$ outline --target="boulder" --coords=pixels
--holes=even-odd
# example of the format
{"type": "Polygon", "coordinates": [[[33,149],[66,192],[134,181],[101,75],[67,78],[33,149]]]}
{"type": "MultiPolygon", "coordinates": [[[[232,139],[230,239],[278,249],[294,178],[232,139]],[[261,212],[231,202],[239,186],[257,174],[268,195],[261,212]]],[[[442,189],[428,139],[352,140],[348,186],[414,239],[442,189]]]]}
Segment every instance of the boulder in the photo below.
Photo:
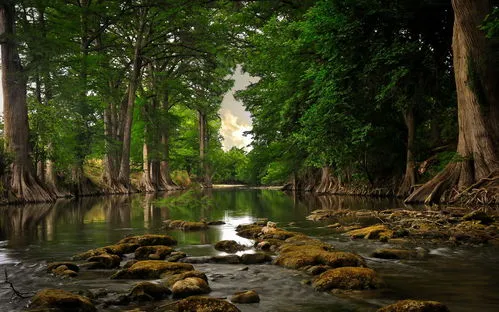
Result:
{"type": "Polygon", "coordinates": [[[439,302],[433,301],[428,301],[406,300],[402,300],[390,305],[384,307],[377,310],[377,312],[449,312],[449,310],[446,306],[439,302]]]}
{"type": "Polygon", "coordinates": [[[272,261],[272,258],[267,254],[259,252],[255,253],[249,254],[244,254],[240,256],[241,263],[246,265],[253,264],[260,264],[272,261]]]}
{"type": "Polygon", "coordinates": [[[223,240],[218,242],[217,242],[214,247],[217,250],[226,252],[230,253],[234,253],[238,251],[241,251],[246,249],[246,247],[240,244],[233,240],[223,240]]]}
{"type": "Polygon", "coordinates": [[[78,274],[77,272],[70,269],[65,265],[61,265],[51,271],[53,273],[60,276],[69,277],[74,277],[78,276],[78,274]]]}
{"type": "Polygon", "coordinates": [[[383,240],[387,239],[392,238],[394,234],[394,232],[385,225],[383,224],[377,224],[379,225],[375,225],[350,231],[345,234],[349,235],[352,238],[377,239],[383,240]]]}
{"type": "Polygon", "coordinates": [[[127,237],[119,241],[118,244],[135,244],[141,246],[150,246],[161,245],[172,246],[177,244],[177,241],[175,239],[168,235],[148,234],[143,235],[127,237]]]}
{"type": "Polygon", "coordinates": [[[246,304],[249,303],[256,303],[260,302],[260,298],[258,294],[258,293],[253,290],[247,290],[245,291],[237,292],[231,296],[230,301],[234,303],[246,304]]]}
{"type": "Polygon", "coordinates": [[[53,262],[47,264],[47,271],[48,273],[52,272],[60,266],[65,266],[66,268],[75,272],[78,272],[79,270],[79,269],[78,265],[72,262],[53,262]]]}
{"type": "Polygon", "coordinates": [[[252,239],[256,238],[261,232],[263,226],[262,226],[255,224],[246,224],[244,225],[240,225],[236,227],[236,231],[237,235],[238,235],[245,238],[252,239]]]}
{"type": "Polygon", "coordinates": [[[166,260],[170,262],[176,262],[180,260],[181,259],[185,258],[187,256],[185,252],[177,251],[173,251],[166,260]]]}
{"type": "Polygon", "coordinates": [[[191,264],[174,262],[168,262],[157,260],[147,260],[145,261],[139,261],[135,263],[130,267],[126,269],[120,270],[110,277],[113,279],[152,279],[181,273],[194,270],[193,266],[191,264]]]}
{"type": "Polygon", "coordinates": [[[88,262],[96,262],[102,264],[103,269],[112,269],[120,266],[121,258],[117,255],[104,253],[104,254],[93,256],[87,259],[88,262]]]}
{"type": "Polygon", "coordinates": [[[200,312],[240,312],[240,310],[234,305],[224,300],[215,298],[205,297],[193,296],[179,301],[176,307],[178,312],[189,312],[193,311],[200,312]]]}
{"type": "Polygon", "coordinates": [[[156,245],[158,246],[144,246],[140,247],[135,250],[135,259],[140,260],[163,260],[168,256],[174,251],[174,249],[168,246],[160,245],[156,245]]]}
{"type": "Polygon", "coordinates": [[[211,290],[207,283],[204,279],[196,277],[188,277],[184,279],[175,282],[171,288],[172,293],[174,298],[185,298],[190,296],[197,295],[206,294],[210,292],[211,290]]]}
{"type": "Polygon", "coordinates": [[[31,299],[30,310],[40,310],[60,312],[68,311],[81,312],[92,312],[96,311],[96,308],[88,298],[62,290],[56,289],[44,289],[40,291],[31,299]]]}
{"type": "Polygon", "coordinates": [[[131,301],[149,301],[162,299],[168,296],[172,292],[166,286],[150,282],[140,282],[133,287],[130,291],[128,296],[131,301]]]}
{"type": "Polygon", "coordinates": [[[78,254],[72,257],[73,260],[86,260],[91,257],[98,256],[104,254],[110,254],[117,255],[121,257],[125,254],[134,252],[135,249],[139,247],[139,245],[135,243],[118,243],[118,244],[106,246],[104,247],[88,250],[84,252],[78,254]]]}
{"type": "Polygon", "coordinates": [[[182,280],[189,277],[195,277],[200,278],[208,282],[207,276],[203,272],[195,270],[191,271],[189,271],[182,273],[173,275],[167,278],[166,283],[167,286],[170,287],[178,281],[182,280]]]}
{"type": "Polygon", "coordinates": [[[312,284],[315,289],[321,291],[325,291],[337,289],[346,290],[353,290],[376,289],[381,287],[383,283],[374,270],[368,268],[354,267],[340,267],[342,268],[331,269],[321,274],[314,280],[312,284]]]}

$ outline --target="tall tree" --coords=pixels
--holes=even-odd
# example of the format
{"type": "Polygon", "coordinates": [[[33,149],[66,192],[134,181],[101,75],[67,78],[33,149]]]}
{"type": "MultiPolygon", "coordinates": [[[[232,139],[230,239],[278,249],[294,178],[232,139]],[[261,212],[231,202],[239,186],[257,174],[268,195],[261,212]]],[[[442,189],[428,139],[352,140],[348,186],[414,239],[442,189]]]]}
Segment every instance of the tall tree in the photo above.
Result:
{"type": "Polygon", "coordinates": [[[33,173],[33,166],[29,155],[28,136],[28,117],[27,113],[26,90],[27,78],[22,66],[18,53],[15,32],[15,1],[2,1],[0,4],[0,24],[1,46],[2,74],[3,100],[4,105],[5,139],[7,147],[7,151],[13,155],[13,162],[10,174],[10,188],[17,200],[29,202],[40,201],[48,201],[53,200],[51,196],[39,183],[33,173]]]}
{"type": "Polygon", "coordinates": [[[456,157],[444,170],[408,197],[406,202],[414,202],[437,203],[442,200],[454,199],[472,188],[478,187],[499,174],[499,91],[499,70],[496,59],[492,56],[491,41],[486,38],[485,33],[480,27],[487,15],[491,13],[493,8],[491,0],[468,1],[464,0],[453,0],[454,17],[453,40],[452,44],[456,86],[457,91],[459,134],[456,157]]]}

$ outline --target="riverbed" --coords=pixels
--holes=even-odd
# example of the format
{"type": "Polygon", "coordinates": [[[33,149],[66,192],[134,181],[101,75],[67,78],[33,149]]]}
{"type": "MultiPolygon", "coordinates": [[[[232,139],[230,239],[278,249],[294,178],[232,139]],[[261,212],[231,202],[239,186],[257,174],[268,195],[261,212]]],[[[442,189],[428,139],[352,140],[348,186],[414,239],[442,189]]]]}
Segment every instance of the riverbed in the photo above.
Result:
{"type": "MultiPolygon", "coordinates": [[[[416,209],[421,207],[407,207],[395,199],[329,196],[293,196],[276,190],[226,189],[212,189],[177,201],[170,199],[183,195],[175,194],[91,197],[74,200],[61,200],[52,204],[0,207],[0,280],[5,280],[4,272],[17,290],[27,297],[44,287],[59,288],[75,291],[103,289],[110,293],[126,293],[133,283],[108,279],[111,272],[99,271],[71,279],[63,279],[46,273],[46,262],[65,260],[80,252],[114,243],[125,236],[152,233],[170,234],[178,240],[177,250],[185,251],[189,256],[224,255],[212,247],[219,240],[235,240],[250,247],[252,242],[236,235],[235,227],[240,224],[250,223],[260,218],[268,218],[282,228],[307,234],[333,244],[337,249],[355,252],[365,257],[369,266],[377,271],[386,282],[387,288],[377,291],[345,293],[334,295],[314,291],[305,281],[311,277],[300,272],[286,269],[269,264],[261,265],[195,264],[195,268],[206,273],[214,297],[228,297],[238,290],[255,289],[262,299],[259,304],[237,305],[243,311],[371,311],[400,299],[417,299],[442,301],[452,311],[497,311],[499,307],[499,248],[494,246],[473,247],[419,243],[418,247],[428,250],[428,257],[416,260],[385,260],[370,258],[371,252],[380,247],[392,247],[387,243],[363,240],[353,240],[330,229],[325,222],[307,221],[306,217],[315,209],[350,209],[377,210],[397,208],[416,209]],[[223,225],[210,226],[208,230],[187,232],[163,229],[163,221],[168,219],[224,221],[223,225]]],[[[29,300],[15,295],[8,284],[1,284],[0,289],[0,311],[22,311],[29,300]]],[[[162,311],[169,300],[144,304],[136,307],[149,311],[162,311]]],[[[131,310],[130,306],[98,307],[102,311],[131,310]]]]}

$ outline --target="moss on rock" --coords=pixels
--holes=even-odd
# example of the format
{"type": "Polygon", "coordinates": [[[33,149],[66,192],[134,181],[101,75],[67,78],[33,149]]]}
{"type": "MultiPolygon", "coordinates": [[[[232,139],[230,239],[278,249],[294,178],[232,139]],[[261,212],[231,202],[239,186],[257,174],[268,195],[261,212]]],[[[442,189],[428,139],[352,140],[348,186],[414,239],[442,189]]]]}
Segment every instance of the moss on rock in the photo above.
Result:
{"type": "Polygon", "coordinates": [[[324,291],[336,289],[349,290],[359,290],[380,288],[383,283],[374,270],[368,268],[356,267],[344,267],[340,268],[332,269],[321,274],[314,280],[312,284],[315,289],[320,291],[324,291]]]}
{"type": "Polygon", "coordinates": [[[49,273],[61,266],[65,266],[67,270],[68,269],[77,272],[79,271],[79,269],[78,265],[72,262],[53,262],[47,264],[47,272],[49,273]]]}
{"type": "Polygon", "coordinates": [[[272,261],[272,258],[268,255],[264,253],[258,252],[256,253],[248,254],[244,254],[240,256],[240,262],[244,264],[260,264],[272,261]]]}
{"type": "Polygon", "coordinates": [[[376,239],[388,239],[393,237],[394,233],[392,230],[385,225],[381,224],[377,224],[379,225],[375,225],[347,232],[346,234],[353,238],[376,239]]]}
{"type": "Polygon", "coordinates": [[[167,220],[163,221],[166,227],[172,229],[177,229],[186,231],[205,230],[209,227],[208,226],[205,222],[198,222],[179,220],[167,220]]]}
{"type": "Polygon", "coordinates": [[[166,285],[170,287],[178,281],[182,280],[189,277],[195,277],[200,278],[208,282],[208,280],[206,274],[200,271],[194,270],[192,271],[188,271],[183,273],[177,274],[171,276],[166,279],[166,285]]]}
{"type": "Polygon", "coordinates": [[[402,300],[390,305],[384,307],[377,310],[377,312],[449,312],[449,309],[443,304],[439,302],[433,301],[428,301],[406,300],[402,300]]]}
{"type": "Polygon", "coordinates": [[[394,248],[382,248],[384,249],[379,249],[373,252],[371,256],[375,258],[386,259],[408,259],[423,258],[424,256],[424,252],[419,252],[415,250],[400,249],[394,248]]]}
{"type": "Polygon", "coordinates": [[[118,244],[135,244],[141,246],[150,246],[161,245],[172,246],[177,244],[177,241],[175,239],[168,235],[148,234],[143,235],[127,237],[119,241],[118,244]]]}
{"type": "Polygon", "coordinates": [[[188,277],[186,278],[175,282],[171,288],[172,292],[174,298],[183,298],[195,295],[208,294],[211,290],[208,285],[207,281],[201,278],[195,277],[188,277]]]}
{"type": "Polygon", "coordinates": [[[140,282],[133,287],[130,291],[128,296],[130,300],[135,301],[146,301],[157,300],[162,299],[168,296],[172,292],[167,287],[163,285],[150,282],[140,282]]]}
{"type": "Polygon", "coordinates": [[[115,273],[111,278],[114,279],[148,279],[159,278],[165,276],[172,275],[194,270],[193,266],[191,264],[174,262],[168,262],[157,260],[147,260],[145,261],[139,261],[135,263],[130,267],[126,269],[121,270],[115,273]]]}
{"type": "Polygon", "coordinates": [[[104,253],[96,256],[91,257],[86,260],[89,262],[96,262],[102,264],[102,267],[106,269],[110,269],[114,268],[119,267],[121,260],[121,258],[117,255],[104,253]]]}
{"type": "Polygon", "coordinates": [[[144,246],[140,247],[135,250],[135,259],[140,260],[163,260],[168,256],[174,251],[174,249],[168,246],[160,245],[156,246],[144,246]]]}
{"type": "Polygon", "coordinates": [[[234,305],[224,300],[220,299],[207,297],[191,296],[191,297],[181,300],[178,302],[176,307],[178,312],[190,312],[194,311],[199,312],[240,312],[240,310],[234,305]]]}
{"type": "Polygon", "coordinates": [[[241,251],[246,249],[246,247],[240,244],[233,240],[224,240],[217,242],[213,247],[217,250],[222,251],[230,253],[234,253],[238,251],[241,251]]]}
{"type": "Polygon", "coordinates": [[[68,292],[63,290],[55,289],[44,289],[40,291],[32,298],[30,306],[30,310],[36,310],[57,311],[92,312],[96,311],[96,308],[88,298],[68,292]]]}
{"type": "Polygon", "coordinates": [[[246,304],[251,303],[256,303],[260,302],[260,298],[257,292],[253,290],[249,290],[245,291],[237,292],[231,296],[230,301],[234,303],[246,304]]]}

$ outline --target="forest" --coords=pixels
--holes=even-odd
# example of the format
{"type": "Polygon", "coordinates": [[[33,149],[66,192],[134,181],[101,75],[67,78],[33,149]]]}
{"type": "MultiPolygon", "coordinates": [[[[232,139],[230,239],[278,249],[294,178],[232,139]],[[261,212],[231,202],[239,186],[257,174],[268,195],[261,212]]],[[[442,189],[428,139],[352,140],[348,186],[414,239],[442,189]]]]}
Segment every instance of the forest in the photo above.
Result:
{"type": "Polygon", "coordinates": [[[3,100],[2,138],[0,156],[1,194],[2,202],[39,202],[67,196],[166,191],[198,184],[208,188],[214,183],[242,183],[252,185],[286,185],[287,189],[324,193],[399,196],[409,202],[452,202],[490,204],[499,203],[499,2],[495,0],[400,0],[303,0],[234,1],[210,0],[188,1],[168,0],[4,0],[0,2],[0,30],[3,100]],[[219,110],[223,95],[233,86],[232,75],[237,65],[259,80],[236,94],[253,118],[251,151],[240,148],[223,151],[219,110]]]}

